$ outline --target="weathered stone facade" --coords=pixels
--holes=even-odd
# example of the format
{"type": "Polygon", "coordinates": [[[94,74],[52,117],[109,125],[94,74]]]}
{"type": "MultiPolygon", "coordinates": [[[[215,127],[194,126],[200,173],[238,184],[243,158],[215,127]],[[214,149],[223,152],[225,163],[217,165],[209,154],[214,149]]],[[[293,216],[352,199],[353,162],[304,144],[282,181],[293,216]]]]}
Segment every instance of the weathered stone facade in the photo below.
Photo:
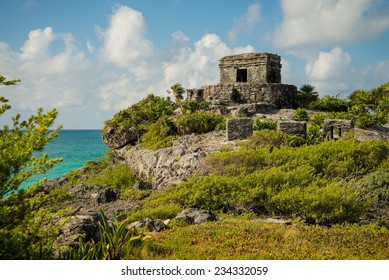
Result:
{"type": "Polygon", "coordinates": [[[280,56],[269,53],[247,53],[243,54],[223,57],[220,61],[220,83],[216,85],[206,85],[199,89],[187,89],[187,100],[192,101],[204,101],[213,105],[217,105],[232,106],[238,104],[264,104],[269,105],[275,108],[297,108],[297,88],[293,85],[281,84],[281,60],[280,56]]]}
{"type": "Polygon", "coordinates": [[[281,121],[277,123],[277,130],[284,133],[292,135],[296,135],[301,137],[305,139],[306,138],[307,128],[307,122],[303,121],[281,121]]]}
{"type": "Polygon", "coordinates": [[[235,119],[231,119],[227,120],[226,129],[227,140],[229,141],[233,140],[244,139],[251,137],[253,134],[253,119],[251,118],[233,118],[235,119]]]}
{"type": "Polygon", "coordinates": [[[341,137],[343,133],[348,132],[352,130],[354,126],[352,120],[344,119],[325,119],[323,125],[323,136],[325,137],[329,137],[330,139],[339,138],[341,137]]]}
{"type": "Polygon", "coordinates": [[[248,53],[244,54],[228,56],[221,58],[219,66],[220,70],[220,84],[229,84],[240,83],[238,82],[253,84],[276,83],[281,83],[281,57],[277,55],[269,53],[248,53]]]}

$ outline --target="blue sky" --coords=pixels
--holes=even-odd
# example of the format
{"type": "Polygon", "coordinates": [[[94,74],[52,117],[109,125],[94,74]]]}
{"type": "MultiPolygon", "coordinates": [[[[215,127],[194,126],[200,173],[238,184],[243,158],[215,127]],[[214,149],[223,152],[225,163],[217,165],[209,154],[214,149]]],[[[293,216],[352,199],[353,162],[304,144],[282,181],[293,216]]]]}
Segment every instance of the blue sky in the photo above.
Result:
{"type": "Polygon", "coordinates": [[[151,93],[166,96],[166,90],[177,81],[187,88],[200,87],[205,84],[216,84],[219,80],[218,61],[222,56],[244,52],[277,52],[282,58],[282,82],[299,86],[306,83],[314,84],[321,95],[329,94],[346,96],[356,89],[370,89],[389,81],[389,0],[383,0],[225,0],[81,0],[0,0],[0,74],[10,78],[19,78],[23,81],[17,86],[0,89],[0,93],[9,99],[13,107],[12,111],[0,117],[0,124],[9,123],[10,118],[19,111],[25,118],[41,107],[48,109],[55,107],[60,112],[56,122],[68,129],[102,128],[104,121],[112,117],[116,112],[129,106],[151,93]]]}

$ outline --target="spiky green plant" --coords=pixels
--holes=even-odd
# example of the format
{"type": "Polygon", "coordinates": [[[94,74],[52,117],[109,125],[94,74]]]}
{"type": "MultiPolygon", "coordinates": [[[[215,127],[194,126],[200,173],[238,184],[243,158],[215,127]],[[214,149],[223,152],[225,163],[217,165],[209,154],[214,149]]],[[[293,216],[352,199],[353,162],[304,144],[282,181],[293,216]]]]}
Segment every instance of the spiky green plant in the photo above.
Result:
{"type": "Polygon", "coordinates": [[[66,258],[74,260],[108,260],[128,258],[135,258],[142,245],[142,241],[146,238],[146,235],[134,228],[127,229],[128,221],[126,220],[119,222],[115,217],[111,225],[103,211],[101,211],[102,220],[99,223],[99,228],[101,236],[99,241],[95,242],[92,240],[85,243],[81,238],[80,240],[78,249],[69,249],[69,252],[66,258]]]}

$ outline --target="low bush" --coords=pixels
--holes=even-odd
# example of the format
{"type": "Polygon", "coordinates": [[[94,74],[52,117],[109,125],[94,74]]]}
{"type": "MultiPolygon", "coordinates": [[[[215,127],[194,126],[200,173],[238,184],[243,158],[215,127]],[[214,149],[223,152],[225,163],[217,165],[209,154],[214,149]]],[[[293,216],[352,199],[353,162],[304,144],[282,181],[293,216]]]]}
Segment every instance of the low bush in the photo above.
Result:
{"type": "Polygon", "coordinates": [[[327,95],[322,98],[320,98],[316,101],[310,104],[310,108],[329,112],[347,112],[348,108],[348,102],[345,100],[338,97],[340,96],[331,96],[327,95]]]}
{"type": "Polygon", "coordinates": [[[376,117],[372,115],[369,113],[362,113],[358,115],[357,115],[354,123],[356,127],[363,129],[371,128],[372,127],[379,122],[376,117]]]}
{"type": "Polygon", "coordinates": [[[103,129],[103,134],[108,125],[116,127],[121,131],[123,131],[133,126],[145,125],[153,123],[157,121],[160,117],[164,116],[168,116],[172,115],[177,106],[169,97],[166,98],[157,96],[150,93],[146,98],[126,109],[121,111],[114,116],[111,120],[106,121],[105,125],[103,129]]]}
{"type": "Polygon", "coordinates": [[[277,123],[270,119],[266,119],[255,117],[253,120],[253,130],[262,130],[266,129],[271,130],[276,130],[277,126],[277,123]]]}
{"type": "MultiPolygon", "coordinates": [[[[247,145],[236,151],[230,151],[215,153],[207,158],[205,164],[208,176],[193,179],[177,187],[176,196],[183,207],[198,207],[221,211],[230,211],[234,212],[253,211],[258,214],[272,214],[299,217],[309,223],[328,224],[347,222],[355,222],[369,207],[375,200],[366,192],[366,188],[354,183],[360,176],[383,169],[384,163],[389,161],[389,144],[384,141],[372,141],[358,142],[353,139],[341,139],[337,141],[329,141],[314,145],[295,148],[282,144],[278,146],[264,146],[260,145],[253,148],[247,145]]],[[[386,197],[386,189],[378,188],[382,197],[386,197]]]]}
{"type": "Polygon", "coordinates": [[[155,149],[172,146],[172,141],[177,138],[177,129],[173,121],[167,117],[162,117],[156,122],[144,127],[144,130],[148,131],[142,136],[141,146],[145,148],[151,149],[155,149]]]}
{"type": "Polygon", "coordinates": [[[324,119],[328,118],[327,117],[325,113],[321,112],[317,112],[313,113],[311,118],[309,122],[309,124],[315,126],[322,127],[323,123],[324,123],[324,119]]]}
{"type": "Polygon", "coordinates": [[[178,118],[175,122],[179,132],[181,135],[194,133],[198,134],[205,133],[215,130],[219,125],[225,121],[223,117],[218,115],[213,114],[208,112],[204,112],[196,111],[198,112],[191,113],[178,118]]]}
{"type": "Polygon", "coordinates": [[[204,101],[197,102],[195,101],[185,101],[187,102],[182,102],[181,105],[184,110],[190,112],[188,113],[193,113],[197,111],[200,111],[207,110],[209,107],[208,103],[204,101]]]}
{"type": "Polygon", "coordinates": [[[99,186],[105,185],[110,188],[115,189],[125,189],[130,188],[136,183],[137,179],[132,170],[128,165],[124,164],[118,164],[113,166],[109,166],[98,174],[94,175],[91,175],[83,182],[90,185],[101,185],[99,186]]]}
{"type": "Polygon", "coordinates": [[[308,121],[308,113],[305,109],[299,108],[298,108],[295,113],[294,118],[295,120],[300,121],[308,121]]]}

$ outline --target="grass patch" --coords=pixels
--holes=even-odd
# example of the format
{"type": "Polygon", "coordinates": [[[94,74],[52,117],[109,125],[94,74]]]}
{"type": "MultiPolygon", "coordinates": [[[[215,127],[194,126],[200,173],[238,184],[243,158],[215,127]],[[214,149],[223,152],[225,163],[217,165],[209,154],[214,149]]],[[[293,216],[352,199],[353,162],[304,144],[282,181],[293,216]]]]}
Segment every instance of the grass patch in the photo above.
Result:
{"type": "Polygon", "coordinates": [[[361,259],[366,260],[389,259],[389,231],[384,228],[379,228],[375,226],[339,225],[333,227],[311,226],[298,224],[289,226],[282,225],[261,223],[250,220],[237,220],[232,219],[185,227],[178,227],[155,236],[145,245],[142,255],[142,259],[178,259],[182,260],[193,259],[207,260],[212,259],[258,259],[281,260],[312,260],[317,259],[330,260],[361,259]]]}

